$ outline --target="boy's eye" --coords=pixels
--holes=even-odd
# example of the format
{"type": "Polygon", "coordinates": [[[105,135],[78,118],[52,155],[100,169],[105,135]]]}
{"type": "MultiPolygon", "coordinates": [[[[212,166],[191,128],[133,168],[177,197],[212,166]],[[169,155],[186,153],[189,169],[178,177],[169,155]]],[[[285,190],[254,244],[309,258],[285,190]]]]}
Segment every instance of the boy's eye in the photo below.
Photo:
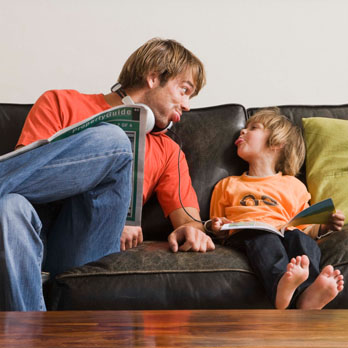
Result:
{"type": "Polygon", "coordinates": [[[251,131],[252,130],[263,128],[262,125],[261,125],[257,123],[253,124],[251,124],[250,127],[251,131]]]}

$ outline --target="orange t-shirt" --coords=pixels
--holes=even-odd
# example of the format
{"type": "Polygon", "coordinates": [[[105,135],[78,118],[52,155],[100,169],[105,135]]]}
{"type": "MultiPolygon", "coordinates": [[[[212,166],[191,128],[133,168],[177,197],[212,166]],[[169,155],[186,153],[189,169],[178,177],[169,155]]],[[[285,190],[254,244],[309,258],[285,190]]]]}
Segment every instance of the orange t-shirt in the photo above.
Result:
{"type": "Polygon", "coordinates": [[[287,222],[293,217],[307,207],[311,196],[302,182],[293,176],[283,175],[280,172],[275,175],[266,177],[252,177],[245,174],[241,176],[233,176],[225,178],[218,182],[214,189],[211,201],[210,210],[210,217],[226,217],[234,222],[251,221],[261,221],[278,228],[287,222]]]}
{"type": "MultiPolygon", "coordinates": [[[[91,94],[93,95],[82,94],[74,90],[52,90],[44,93],[33,106],[29,113],[18,141],[17,146],[22,145],[27,145],[37,140],[48,138],[60,130],[98,113],[108,109],[111,107],[106,101],[103,94],[91,94]]],[[[145,144],[145,160],[143,194],[143,203],[147,201],[153,192],[157,192],[157,196],[166,217],[173,211],[181,207],[178,191],[178,156],[179,146],[170,138],[164,134],[158,135],[147,134],[145,144]]],[[[188,167],[185,156],[181,152],[180,161],[180,176],[181,198],[184,206],[199,209],[197,197],[195,192],[192,186],[188,167]]]]}

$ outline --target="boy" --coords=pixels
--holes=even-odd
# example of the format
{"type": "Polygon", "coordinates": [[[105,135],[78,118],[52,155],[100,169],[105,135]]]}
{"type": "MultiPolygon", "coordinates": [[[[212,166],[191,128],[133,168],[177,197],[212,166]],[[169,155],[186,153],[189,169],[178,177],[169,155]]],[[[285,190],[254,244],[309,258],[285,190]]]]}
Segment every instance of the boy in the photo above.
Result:
{"type": "Polygon", "coordinates": [[[240,135],[236,142],[238,156],[245,160],[249,165],[248,172],[239,177],[227,177],[217,184],[212,195],[210,215],[212,220],[207,226],[228,245],[243,248],[255,272],[264,284],[267,294],[276,308],[281,309],[290,308],[321,309],[342,291],[344,282],[339,270],[335,270],[328,264],[320,273],[319,269],[320,257],[320,249],[313,238],[330,230],[340,231],[344,223],[344,215],[339,210],[331,216],[331,222],[327,225],[298,226],[298,229],[287,230],[283,238],[269,232],[250,230],[244,230],[234,234],[230,231],[227,236],[220,230],[223,224],[231,221],[235,222],[257,220],[268,223],[278,228],[308,206],[310,195],[302,182],[294,177],[298,172],[304,160],[305,154],[305,146],[301,131],[276,109],[261,110],[248,120],[246,129],[241,130],[240,135]]]}

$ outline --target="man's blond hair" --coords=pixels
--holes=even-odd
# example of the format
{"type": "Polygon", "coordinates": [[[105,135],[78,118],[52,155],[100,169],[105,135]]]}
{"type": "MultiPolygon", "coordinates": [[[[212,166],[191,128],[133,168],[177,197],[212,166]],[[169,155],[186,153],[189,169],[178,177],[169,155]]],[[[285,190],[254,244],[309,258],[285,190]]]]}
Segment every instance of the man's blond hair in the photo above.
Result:
{"type": "Polygon", "coordinates": [[[277,146],[281,146],[281,152],[275,169],[282,172],[283,174],[296,176],[299,172],[305,158],[305,144],[301,129],[290,121],[286,116],[280,114],[280,110],[277,108],[272,108],[268,109],[263,109],[255,113],[247,122],[247,124],[253,122],[261,123],[266,129],[270,130],[270,135],[268,141],[268,147],[277,146]]]}
{"type": "Polygon", "coordinates": [[[182,45],[176,41],[172,40],[164,40],[159,38],[155,38],[148,41],[140,47],[128,58],[123,67],[118,80],[125,89],[130,88],[139,88],[145,86],[147,77],[149,73],[157,73],[162,86],[170,79],[188,70],[192,72],[194,81],[195,89],[192,96],[196,96],[205,84],[206,80],[204,67],[201,61],[192,53],[182,45]]]}

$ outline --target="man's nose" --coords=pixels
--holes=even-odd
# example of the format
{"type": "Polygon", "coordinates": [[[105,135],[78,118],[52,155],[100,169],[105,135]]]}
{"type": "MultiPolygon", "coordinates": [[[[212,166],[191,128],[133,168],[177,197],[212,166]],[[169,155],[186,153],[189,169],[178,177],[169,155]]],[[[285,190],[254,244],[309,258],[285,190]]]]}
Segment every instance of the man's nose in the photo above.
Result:
{"type": "Polygon", "coordinates": [[[186,97],[184,98],[183,99],[183,100],[181,104],[181,107],[183,111],[189,111],[190,109],[190,104],[189,99],[190,98],[186,97]]]}

